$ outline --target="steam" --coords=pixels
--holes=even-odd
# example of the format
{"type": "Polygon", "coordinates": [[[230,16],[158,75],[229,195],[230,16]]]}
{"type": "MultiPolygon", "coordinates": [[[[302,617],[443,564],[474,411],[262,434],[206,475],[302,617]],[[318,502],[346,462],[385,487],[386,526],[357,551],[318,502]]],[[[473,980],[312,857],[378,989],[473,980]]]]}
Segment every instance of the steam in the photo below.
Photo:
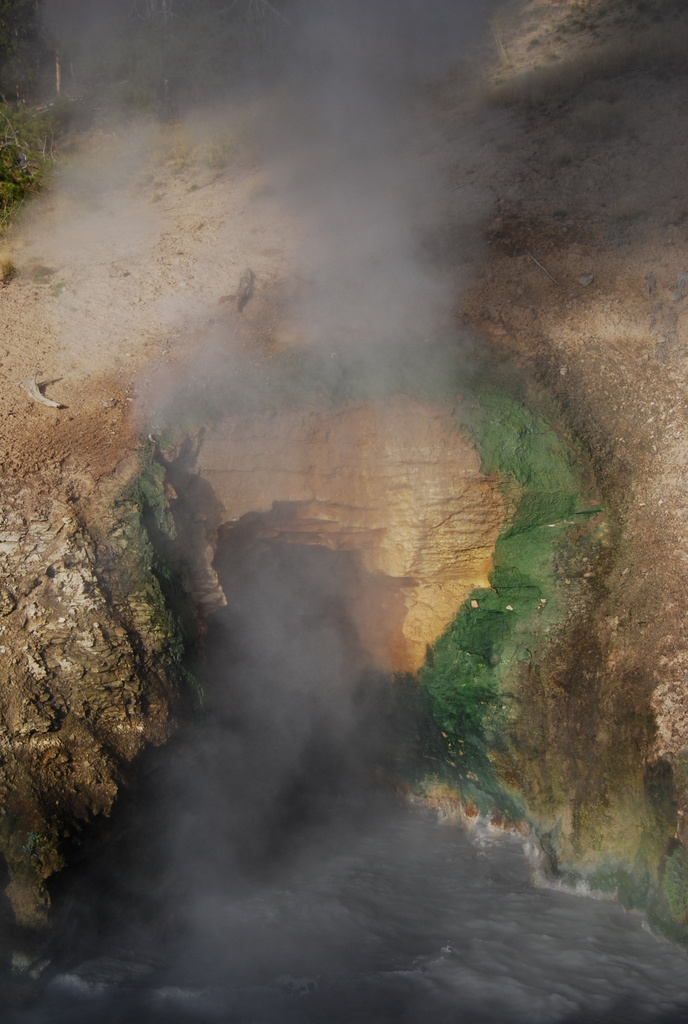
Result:
{"type": "MultiPolygon", "coordinates": [[[[247,367],[293,343],[306,351],[325,387],[345,396],[364,382],[364,390],[422,387],[427,378],[449,377],[459,356],[454,318],[456,306],[480,250],[481,227],[493,195],[483,186],[465,182],[461,192],[450,193],[447,182],[458,148],[469,164],[478,146],[470,137],[449,151],[437,128],[429,88],[475,60],[489,6],[436,0],[428,4],[326,0],[293,4],[268,61],[255,66],[253,78],[216,107],[211,122],[215,129],[224,122],[231,136],[242,138],[245,151],[257,154],[259,171],[247,193],[218,230],[210,261],[197,251],[194,288],[160,300],[158,310],[179,328],[190,358],[158,372],[142,387],[141,416],[153,429],[199,419],[195,411],[209,394],[211,409],[235,407],[234,378],[240,377],[240,405],[269,405],[275,398],[265,392],[265,368],[247,373],[247,367]],[[217,316],[218,272],[225,272],[224,292],[235,288],[246,265],[256,273],[256,295],[241,317],[228,307],[217,316]],[[279,267],[257,247],[259,237],[268,252],[281,252],[279,267]],[[448,238],[452,257],[445,259],[448,238]]],[[[196,135],[204,117],[193,108],[183,129],[196,135]]]]}
{"type": "MultiPolygon", "coordinates": [[[[463,281],[455,260],[450,273],[433,258],[430,240],[457,211],[448,210],[446,168],[441,143],[435,131],[427,83],[441,81],[479,42],[479,28],[489,11],[485,5],[436,3],[330,3],[298,5],[291,44],[284,59],[283,80],[287,85],[271,114],[257,126],[269,181],[298,226],[296,258],[300,283],[298,318],[306,341],[338,357],[374,368],[400,357],[417,366],[436,356],[438,330],[447,329],[463,281]]],[[[485,202],[469,191],[458,215],[467,234],[474,233],[485,212],[485,202]]]]}
{"type": "Polygon", "coordinates": [[[438,322],[449,313],[456,286],[422,250],[425,238],[447,212],[437,200],[444,187],[428,110],[420,95],[420,84],[430,75],[437,81],[476,38],[471,34],[487,12],[482,4],[479,17],[475,5],[398,3],[302,4],[288,67],[289,94],[263,138],[272,175],[301,228],[300,264],[305,286],[300,311],[309,340],[327,347],[366,350],[372,359],[415,343],[425,344],[438,322]]]}
{"type": "Polygon", "coordinates": [[[417,1023],[422,1020],[569,1024],[590,1019],[646,1024],[681,1020],[688,1002],[684,955],[647,934],[640,919],[616,905],[533,888],[518,837],[477,832],[472,838],[401,810],[389,794],[370,785],[369,768],[399,751],[384,733],[384,704],[356,685],[360,663],[332,552],[257,540],[252,530],[239,526],[226,537],[218,564],[229,602],[210,629],[210,714],[149,762],[138,799],[114,825],[110,841],[80,874],[63,907],[54,956],[58,967],[30,1024],[146,1019],[155,1022],[312,1020],[417,1023]]]}
{"type": "MultiPolygon", "coordinates": [[[[470,184],[459,193],[448,193],[449,168],[456,158],[456,140],[449,155],[436,129],[428,86],[475,60],[492,3],[337,0],[298,0],[280,7],[281,17],[267,17],[249,47],[240,14],[270,10],[247,2],[213,11],[210,4],[75,2],[43,5],[45,31],[63,56],[64,95],[96,95],[92,152],[62,166],[49,221],[28,227],[23,264],[50,268],[56,292],[52,330],[59,340],[62,362],[49,370],[68,378],[135,367],[143,352],[131,339],[146,336],[146,374],[139,378],[141,428],[173,426],[205,387],[229,387],[239,365],[244,393],[260,386],[261,370],[247,380],[242,352],[261,355],[295,342],[363,376],[384,377],[402,364],[410,381],[431,366],[448,367],[455,355],[453,313],[476,254],[481,224],[492,195],[470,184]],[[243,317],[218,304],[233,293],[246,266],[256,274],[256,292],[243,317]],[[212,189],[218,176],[229,200],[224,211],[211,204],[207,217],[192,190],[212,189]],[[436,259],[437,238],[452,231],[452,260],[436,259]],[[159,193],[155,164],[163,161],[168,193],[159,193]],[[164,123],[156,123],[144,106],[152,100],[164,123]],[[196,161],[195,179],[184,177],[184,165],[196,161]]],[[[465,139],[466,160],[473,159],[473,140],[465,139]]]]}
{"type": "MultiPolygon", "coordinates": [[[[407,816],[374,778],[394,771],[414,730],[372,673],[347,605],[347,557],[258,537],[243,523],[225,534],[215,563],[229,603],[210,623],[207,707],[165,750],[151,752],[142,763],[134,797],[125,798],[87,862],[58,879],[55,891],[56,938],[44,991],[17,1021],[165,1020],[346,1021],[515,1021],[658,1020],[688,1005],[684,964],[675,950],[657,945],[622,909],[532,890],[518,842],[505,837],[487,857],[486,844],[407,816]]],[[[61,212],[32,250],[65,275],[57,319],[65,357],[83,372],[123,367],[130,336],[147,333],[159,362],[177,345],[169,366],[141,381],[141,425],[182,427],[233,407],[268,406],[284,383],[281,362],[270,378],[265,367],[285,338],[260,339],[267,310],[277,307],[318,366],[320,381],[337,392],[345,366],[381,386],[405,367],[408,386],[431,364],[442,368],[454,358],[453,310],[487,200],[475,187],[448,201],[446,156],[433,128],[425,87],[472,54],[493,3],[451,0],[295,0],[240,89],[229,68],[210,112],[183,79],[174,85],[182,128],[166,127],[168,139],[185,133],[199,145],[223,127],[243,133],[246,153],[258,152],[260,171],[236,182],[235,208],[267,230],[272,216],[284,260],[278,267],[250,247],[250,228],[237,243],[239,215],[223,224],[185,220],[187,191],[179,184],[167,207],[140,178],[159,130],[142,118],[112,161],[106,145],[91,174],[64,171],[61,212]],[[467,243],[447,274],[428,242],[450,217],[467,243]],[[248,264],[256,274],[256,293],[244,312],[218,305],[248,264]],[[165,249],[166,217],[185,224],[185,252],[165,249]]],[[[104,33],[117,33],[129,4],[91,2],[47,7],[50,32],[98,65],[104,33]]],[[[112,64],[125,33],[106,56],[112,64]]]]}

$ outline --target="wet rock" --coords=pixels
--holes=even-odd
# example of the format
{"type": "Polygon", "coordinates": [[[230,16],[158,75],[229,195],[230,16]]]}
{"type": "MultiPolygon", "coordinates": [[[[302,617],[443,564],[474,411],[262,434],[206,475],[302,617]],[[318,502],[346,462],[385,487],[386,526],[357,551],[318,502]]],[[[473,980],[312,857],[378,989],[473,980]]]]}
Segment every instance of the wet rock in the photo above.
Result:
{"type": "MultiPolygon", "coordinates": [[[[124,765],[148,742],[159,742],[168,735],[173,683],[167,689],[155,662],[159,655],[160,633],[153,635],[151,598],[128,601],[127,587],[136,593],[135,580],[129,579],[116,604],[112,599],[113,575],[104,586],[105,571],[102,564],[96,574],[94,543],[67,503],[45,496],[39,486],[2,480],[3,505],[0,514],[0,615],[4,616],[2,647],[12,655],[0,658],[0,825],[0,848],[11,876],[7,892],[18,925],[40,929],[47,921],[46,879],[63,865],[63,840],[82,832],[85,821],[109,812],[116,798],[124,765]],[[142,637],[138,651],[131,644],[135,635],[142,637]]],[[[111,564],[122,565],[121,548],[111,564]]]]}

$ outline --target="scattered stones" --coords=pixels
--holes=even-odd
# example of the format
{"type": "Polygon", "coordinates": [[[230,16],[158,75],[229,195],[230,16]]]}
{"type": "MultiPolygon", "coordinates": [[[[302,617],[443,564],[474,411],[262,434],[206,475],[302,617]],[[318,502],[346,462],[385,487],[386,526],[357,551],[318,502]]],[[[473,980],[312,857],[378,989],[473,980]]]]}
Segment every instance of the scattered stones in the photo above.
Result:
{"type": "Polygon", "coordinates": [[[679,301],[685,298],[688,293],[688,271],[680,273],[676,281],[675,300],[679,301]]]}
{"type": "Polygon", "coordinates": [[[0,616],[4,617],[10,614],[15,610],[17,602],[15,596],[6,585],[0,585],[0,616]]]}

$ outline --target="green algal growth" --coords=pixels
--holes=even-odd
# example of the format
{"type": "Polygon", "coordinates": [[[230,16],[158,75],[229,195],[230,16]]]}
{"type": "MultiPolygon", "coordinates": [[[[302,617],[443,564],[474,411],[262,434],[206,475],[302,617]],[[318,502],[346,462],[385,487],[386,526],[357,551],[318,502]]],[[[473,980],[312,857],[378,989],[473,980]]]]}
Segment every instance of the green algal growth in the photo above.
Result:
{"type": "Polygon", "coordinates": [[[201,659],[197,620],[189,598],[183,569],[176,547],[178,541],[174,518],[165,489],[166,470],[158,459],[158,439],[152,439],[141,443],[139,450],[139,472],[124,489],[117,501],[117,526],[112,537],[122,555],[116,570],[128,606],[132,611],[134,618],[145,618],[145,628],[136,630],[139,635],[150,638],[156,649],[153,653],[157,669],[179,688],[181,694],[191,695],[196,703],[201,703],[203,693],[201,659]]]}
{"type": "Polygon", "coordinates": [[[559,875],[561,881],[572,888],[582,887],[592,892],[614,895],[618,902],[628,910],[648,907],[653,895],[653,878],[646,864],[640,859],[631,866],[608,864],[585,876],[570,870],[563,870],[559,875]]]}
{"type": "Polygon", "coordinates": [[[499,476],[508,511],[507,523],[496,543],[489,589],[474,589],[445,633],[438,639],[418,677],[444,741],[441,773],[459,785],[462,794],[483,812],[491,808],[512,819],[523,817],[524,805],[500,780],[498,766],[507,754],[506,728],[520,671],[561,619],[562,605],[557,567],[574,535],[600,507],[581,496],[584,484],[577,453],[537,414],[496,388],[481,393],[472,411],[471,424],[485,475],[499,476]]]}

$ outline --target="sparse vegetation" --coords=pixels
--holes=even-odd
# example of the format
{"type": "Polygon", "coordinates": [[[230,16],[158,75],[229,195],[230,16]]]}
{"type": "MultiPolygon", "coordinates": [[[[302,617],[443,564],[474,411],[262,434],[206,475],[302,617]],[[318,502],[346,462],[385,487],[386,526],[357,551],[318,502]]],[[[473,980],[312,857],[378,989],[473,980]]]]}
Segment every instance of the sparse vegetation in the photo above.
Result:
{"type": "Polygon", "coordinates": [[[210,170],[219,171],[225,168],[237,154],[237,148],[233,141],[228,138],[214,140],[208,147],[205,156],[205,163],[210,170]]]}
{"type": "Polygon", "coordinates": [[[16,267],[12,260],[9,258],[0,259],[0,282],[4,285],[10,282],[15,277],[17,272],[16,267]]]}
{"type": "MultiPolygon", "coordinates": [[[[520,105],[532,109],[559,106],[579,94],[593,82],[606,82],[630,73],[637,72],[663,77],[670,73],[685,73],[688,48],[688,20],[684,12],[656,23],[654,17],[651,24],[638,23],[638,34],[610,32],[602,43],[597,37],[598,33],[590,31],[590,25],[584,26],[591,36],[587,46],[581,44],[573,56],[563,60],[556,56],[551,62],[532,67],[533,47],[528,48],[529,63],[517,65],[512,61],[511,73],[505,76],[504,66],[500,64],[497,81],[492,91],[493,101],[505,105],[520,105]]],[[[540,53],[546,58],[546,50],[540,49],[540,53]]]]}
{"type": "Polygon", "coordinates": [[[14,108],[0,103],[0,229],[6,227],[13,215],[29,196],[40,191],[48,182],[54,161],[56,144],[64,129],[64,112],[47,110],[40,112],[32,112],[23,108],[14,108]]]}
{"type": "MultiPolygon", "coordinates": [[[[78,7],[68,10],[44,0],[0,0],[0,231],[28,197],[40,191],[48,181],[56,153],[56,146],[76,106],[66,96],[85,95],[98,98],[96,117],[113,112],[155,113],[165,124],[175,124],[182,100],[222,93],[233,76],[288,24],[277,5],[248,0],[228,5],[217,0],[169,0],[164,4],[105,5],[92,17],[78,7]],[[28,106],[47,100],[48,106],[28,106]]],[[[235,148],[224,138],[211,145],[202,160],[210,170],[222,170],[231,159],[235,148]]],[[[169,155],[169,170],[182,176],[194,163],[194,154],[179,144],[176,153],[169,155]]]]}
{"type": "Polygon", "coordinates": [[[53,277],[56,271],[48,267],[41,264],[33,264],[28,269],[28,275],[36,284],[48,284],[53,277]]]}

